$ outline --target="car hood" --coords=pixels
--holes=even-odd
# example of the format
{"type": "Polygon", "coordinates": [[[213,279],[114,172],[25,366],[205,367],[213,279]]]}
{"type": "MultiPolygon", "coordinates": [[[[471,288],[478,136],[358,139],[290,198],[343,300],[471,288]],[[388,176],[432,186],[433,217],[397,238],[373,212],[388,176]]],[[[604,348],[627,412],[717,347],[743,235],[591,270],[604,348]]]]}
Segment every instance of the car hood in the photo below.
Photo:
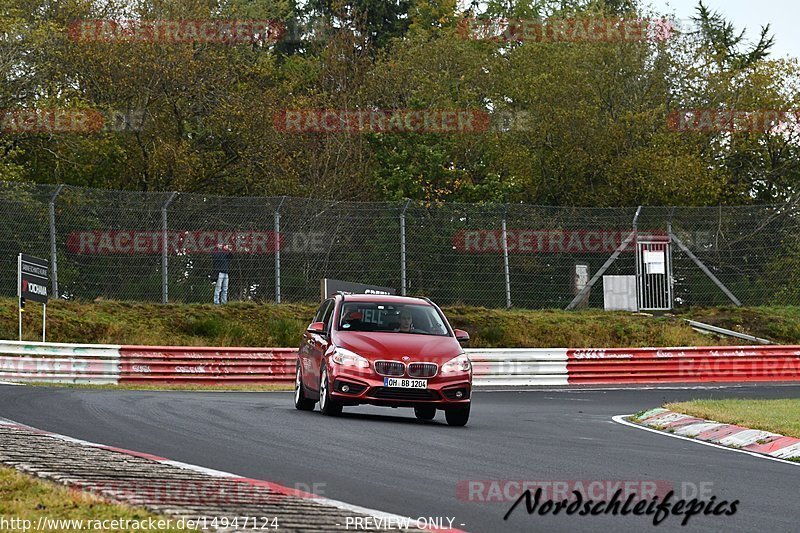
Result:
{"type": "Polygon", "coordinates": [[[421,360],[439,363],[445,362],[463,352],[457,340],[453,337],[416,334],[368,332],[337,332],[335,340],[336,346],[353,351],[371,360],[388,359],[399,359],[403,356],[407,356],[414,360],[421,360]]]}

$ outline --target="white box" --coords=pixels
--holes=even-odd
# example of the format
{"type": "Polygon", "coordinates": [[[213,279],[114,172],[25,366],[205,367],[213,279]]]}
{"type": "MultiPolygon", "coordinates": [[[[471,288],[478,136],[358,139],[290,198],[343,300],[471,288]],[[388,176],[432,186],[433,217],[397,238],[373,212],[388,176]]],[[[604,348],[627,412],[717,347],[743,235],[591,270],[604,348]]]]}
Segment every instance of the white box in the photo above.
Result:
{"type": "Polygon", "coordinates": [[[636,276],[632,275],[603,275],[604,310],[609,311],[638,311],[636,288],[636,276]]]}

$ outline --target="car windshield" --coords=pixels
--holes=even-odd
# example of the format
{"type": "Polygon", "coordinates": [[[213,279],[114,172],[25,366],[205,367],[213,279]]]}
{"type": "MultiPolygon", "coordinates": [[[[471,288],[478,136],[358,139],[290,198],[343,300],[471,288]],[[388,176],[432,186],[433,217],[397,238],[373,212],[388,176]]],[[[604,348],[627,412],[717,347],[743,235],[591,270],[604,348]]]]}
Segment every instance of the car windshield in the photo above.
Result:
{"type": "Polygon", "coordinates": [[[444,336],[449,335],[448,330],[441,317],[434,307],[428,305],[406,304],[394,304],[363,302],[345,302],[340,314],[339,329],[343,331],[360,331],[398,333],[444,336]]]}

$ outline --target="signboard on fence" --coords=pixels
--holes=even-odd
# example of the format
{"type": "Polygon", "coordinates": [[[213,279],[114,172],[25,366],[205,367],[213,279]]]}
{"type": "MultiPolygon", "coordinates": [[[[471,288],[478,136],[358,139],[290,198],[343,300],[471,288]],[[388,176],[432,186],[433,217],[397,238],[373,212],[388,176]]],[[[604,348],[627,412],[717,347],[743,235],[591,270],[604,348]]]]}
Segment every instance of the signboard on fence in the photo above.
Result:
{"type": "Polygon", "coordinates": [[[22,298],[29,300],[46,304],[48,300],[48,272],[49,262],[45,260],[23,254],[19,254],[19,271],[18,276],[19,282],[18,295],[22,298]]]}
{"type": "Polygon", "coordinates": [[[396,290],[393,288],[350,282],[326,278],[321,281],[321,296],[323,301],[337,293],[352,294],[367,294],[390,295],[396,294],[396,290]]]}
{"type": "Polygon", "coordinates": [[[26,300],[43,303],[42,324],[42,343],[46,337],[46,310],[48,298],[48,276],[49,264],[47,260],[42,259],[20,253],[18,257],[18,280],[17,284],[19,328],[19,340],[22,341],[22,318],[26,300]]]}

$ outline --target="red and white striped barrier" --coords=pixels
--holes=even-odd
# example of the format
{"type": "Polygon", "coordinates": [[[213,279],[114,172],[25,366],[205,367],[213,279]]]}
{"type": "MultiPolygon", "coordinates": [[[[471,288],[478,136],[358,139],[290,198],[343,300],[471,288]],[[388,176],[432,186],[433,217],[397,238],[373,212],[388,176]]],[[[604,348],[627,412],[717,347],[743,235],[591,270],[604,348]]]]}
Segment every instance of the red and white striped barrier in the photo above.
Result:
{"type": "Polygon", "coordinates": [[[297,349],[289,348],[234,348],[121,346],[119,383],[228,384],[265,383],[272,384],[286,384],[294,382],[297,349]]]}
{"type": "Polygon", "coordinates": [[[650,383],[675,382],[746,382],[769,381],[800,381],[800,346],[751,346],[729,347],[711,347],[659,348],[597,349],[572,349],[567,351],[567,371],[569,384],[650,383]]]}
{"type": "Polygon", "coordinates": [[[120,345],[87,345],[14,341],[0,341],[0,380],[30,382],[116,384],[119,378],[120,345]]]}
{"type": "Polygon", "coordinates": [[[236,384],[255,383],[288,384],[293,382],[297,349],[287,348],[242,348],[164,347],[112,345],[92,345],[7,341],[0,341],[0,381],[93,384],[142,383],[207,384],[236,384]]]}
{"type": "MultiPolygon", "coordinates": [[[[733,347],[595,349],[472,349],[466,350],[473,362],[475,385],[481,387],[512,386],[559,386],[593,384],[786,381],[800,381],[800,346],[749,346],[733,347]]],[[[294,379],[297,349],[291,348],[234,348],[126,346],[118,345],[88,345],[0,341],[0,381],[92,383],[161,383],[218,385],[252,383],[291,384],[294,379]]]]}
{"type": "Polygon", "coordinates": [[[568,384],[567,365],[567,349],[466,349],[473,365],[473,381],[475,386],[556,386],[568,384]]]}

